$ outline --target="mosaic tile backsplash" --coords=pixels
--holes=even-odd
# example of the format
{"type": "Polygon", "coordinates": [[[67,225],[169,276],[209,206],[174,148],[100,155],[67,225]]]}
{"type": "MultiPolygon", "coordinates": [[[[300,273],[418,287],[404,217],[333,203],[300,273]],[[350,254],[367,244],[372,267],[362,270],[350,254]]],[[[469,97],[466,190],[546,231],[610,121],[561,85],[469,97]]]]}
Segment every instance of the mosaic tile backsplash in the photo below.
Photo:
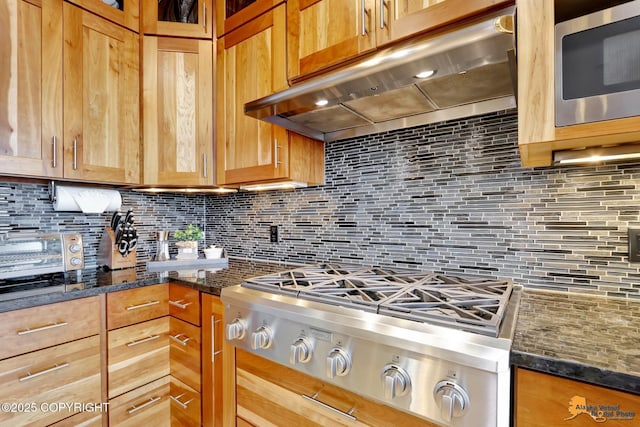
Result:
{"type": "MultiPolygon", "coordinates": [[[[134,207],[142,238],[139,260],[155,251],[154,230],[179,228],[190,222],[204,226],[207,242],[223,245],[231,255],[296,262],[328,261],[402,267],[450,273],[477,274],[510,278],[524,286],[554,290],[608,295],[640,299],[640,264],[630,264],[627,259],[627,227],[640,227],[640,163],[530,169],[521,167],[517,146],[517,113],[513,110],[335,142],[326,145],[326,185],[302,190],[208,196],[149,195],[122,190],[123,208],[134,207]],[[269,242],[269,225],[278,225],[280,242],[269,242]]],[[[86,257],[95,259],[96,244],[111,215],[88,215],[53,211],[45,185],[0,183],[0,234],[16,228],[84,232],[86,257]]]]}

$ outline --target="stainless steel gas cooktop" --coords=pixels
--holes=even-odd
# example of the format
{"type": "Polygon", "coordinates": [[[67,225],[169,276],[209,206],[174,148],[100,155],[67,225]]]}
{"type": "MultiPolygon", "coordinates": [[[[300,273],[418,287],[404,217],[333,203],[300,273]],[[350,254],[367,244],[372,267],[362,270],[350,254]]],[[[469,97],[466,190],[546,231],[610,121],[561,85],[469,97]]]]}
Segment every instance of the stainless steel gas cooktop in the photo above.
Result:
{"type": "Polygon", "coordinates": [[[510,372],[509,357],[521,288],[510,281],[484,277],[440,274],[413,270],[341,265],[325,263],[249,279],[240,285],[224,288],[220,294],[225,307],[225,338],[233,345],[359,394],[416,415],[438,425],[464,427],[509,426],[510,372]]]}

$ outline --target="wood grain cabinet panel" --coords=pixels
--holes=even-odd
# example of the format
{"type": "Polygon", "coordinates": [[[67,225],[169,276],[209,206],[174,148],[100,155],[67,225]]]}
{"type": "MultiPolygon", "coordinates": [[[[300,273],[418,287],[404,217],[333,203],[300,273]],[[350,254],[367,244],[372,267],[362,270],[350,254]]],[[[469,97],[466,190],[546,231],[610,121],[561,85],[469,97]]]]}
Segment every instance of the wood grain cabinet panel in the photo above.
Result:
{"type": "Polygon", "coordinates": [[[65,177],[79,180],[118,183],[136,184],[140,182],[139,87],[139,42],[137,34],[66,2],[63,6],[64,19],[64,153],[65,177]]]}
{"type": "Polygon", "coordinates": [[[561,127],[555,127],[555,43],[555,22],[554,1],[517,0],[518,16],[517,30],[518,74],[518,136],[519,148],[522,165],[528,167],[550,166],[553,162],[553,151],[620,144],[640,141],[640,117],[634,117],[561,127]]]}
{"type": "Polygon", "coordinates": [[[285,5],[280,5],[227,34],[217,42],[216,83],[216,146],[217,160],[216,183],[220,185],[295,180],[315,184],[324,183],[324,147],[322,143],[287,131],[283,128],[244,115],[244,104],[287,88],[285,52],[286,28],[285,5]]]}
{"type": "Polygon", "coordinates": [[[170,373],[169,352],[169,328],[170,320],[169,315],[161,318],[151,320],[108,332],[108,395],[112,398],[170,373]]]}
{"type": "Polygon", "coordinates": [[[213,0],[195,0],[193,4],[192,9],[184,20],[178,16],[174,20],[173,14],[169,14],[163,13],[163,6],[173,2],[161,2],[157,0],[143,0],[142,10],[143,28],[144,35],[145,34],[186,37],[207,39],[212,40],[214,21],[214,12],[212,4],[213,0]]]}
{"type": "Polygon", "coordinates": [[[390,427],[407,426],[436,427],[434,424],[387,406],[374,402],[340,388],[241,350],[236,350],[236,359],[237,415],[249,424],[257,426],[267,425],[284,426],[314,426],[337,425],[351,426],[356,425],[386,426],[390,427]],[[311,396],[319,392],[315,399],[346,413],[353,409],[352,415],[357,419],[355,423],[344,416],[303,398],[302,395],[311,396]]]}
{"type": "Polygon", "coordinates": [[[62,419],[80,411],[73,403],[101,403],[100,339],[97,335],[79,340],[18,356],[0,361],[0,402],[34,403],[26,410],[18,409],[14,412],[0,411],[0,425],[46,425],[62,419]],[[65,402],[72,404],[69,409],[48,410],[54,406],[43,407],[42,405],[54,405],[65,402]]]}
{"type": "Polygon", "coordinates": [[[334,68],[383,46],[424,33],[439,29],[498,7],[513,4],[513,0],[425,0],[421,1],[411,0],[289,0],[287,4],[288,58],[288,78],[294,82],[309,77],[330,68],[334,68]]]}
{"type": "Polygon", "coordinates": [[[0,334],[3,338],[4,345],[0,346],[0,359],[1,359],[82,338],[99,334],[100,330],[99,306],[98,297],[90,297],[2,313],[0,315],[0,334]]]}
{"type": "Polygon", "coordinates": [[[202,293],[202,343],[201,347],[202,359],[202,394],[203,406],[202,410],[203,426],[223,426],[223,402],[223,354],[222,350],[224,339],[224,307],[218,296],[202,293]]]}
{"type": "MultiPolygon", "coordinates": [[[[88,411],[78,413],[70,417],[57,422],[50,425],[50,427],[101,427],[103,424],[103,412],[105,415],[108,411],[108,409],[103,410],[105,411],[96,411],[92,412],[88,411]]],[[[104,406],[108,408],[108,406],[104,404],[104,406]]]]}
{"type": "Polygon", "coordinates": [[[515,379],[515,420],[514,427],[556,427],[598,425],[620,427],[627,427],[638,425],[640,421],[640,398],[636,395],[538,372],[517,368],[515,379]]]}
{"type": "Polygon", "coordinates": [[[201,392],[200,351],[201,338],[200,335],[200,328],[178,319],[170,317],[170,330],[169,335],[170,341],[170,371],[172,376],[180,380],[195,390],[201,392]]]}
{"type": "Polygon", "coordinates": [[[167,284],[160,284],[121,291],[107,294],[106,298],[107,310],[107,327],[110,330],[156,318],[169,315],[168,299],[169,297],[167,284]]]}
{"type": "Polygon", "coordinates": [[[171,316],[185,321],[197,326],[201,326],[200,313],[201,308],[200,301],[200,291],[176,284],[169,284],[169,311],[171,316]]]}
{"type": "Polygon", "coordinates": [[[213,139],[213,47],[211,41],[203,40],[145,36],[143,40],[143,65],[144,174],[143,181],[145,185],[212,185],[214,180],[213,139]]]}
{"type": "Polygon", "coordinates": [[[171,424],[173,427],[180,426],[189,427],[201,425],[201,400],[200,393],[196,392],[190,387],[181,382],[172,376],[170,384],[171,414],[171,424]]]}
{"type": "Polygon", "coordinates": [[[259,16],[276,6],[284,2],[286,0],[255,0],[251,2],[239,2],[236,0],[216,0],[216,34],[218,38],[259,16]]]}
{"type": "Polygon", "coordinates": [[[106,19],[138,33],[140,26],[140,7],[139,0],[118,0],[119,8],[114,7],[101,0],[67,0],[93,13],[106,19]]]}
{"type": "Polygon", "coordinates": [[[0,173],[11,175],[25,175],[58,178],[63,176],[63,154],[62,69],[62,0],[35,1],[21,0],[5,0],[0,3],[0,55],[3,59],[0,66],[0,173]]]}
{"type": "Polygon", "coordinates": [[[109,410],[109,426],[130,427],[150,426],[157,427],[167,427],[171,426],[170,376],[165,376],[122,395],[109,401],[110,405],[109,410]]]}

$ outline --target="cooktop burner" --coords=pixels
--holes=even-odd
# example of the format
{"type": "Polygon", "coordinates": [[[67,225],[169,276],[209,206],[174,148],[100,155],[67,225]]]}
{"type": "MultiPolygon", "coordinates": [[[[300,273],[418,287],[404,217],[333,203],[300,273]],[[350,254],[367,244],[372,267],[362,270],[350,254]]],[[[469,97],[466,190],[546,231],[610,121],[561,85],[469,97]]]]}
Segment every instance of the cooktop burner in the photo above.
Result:
{"type": "Polygon", "coordinates": [[[467,276],[452,276],[401,269],[370,268],[358,266],[327,264],[321,264],[316,266],[304,267],[293,270],[250,279],[243,283],[244,287],[293,296],[298,298],[357,309],[414,321],[445,326],[496,337],[499,333],[500,324],[514,285],[509,281],[467,276]]]}

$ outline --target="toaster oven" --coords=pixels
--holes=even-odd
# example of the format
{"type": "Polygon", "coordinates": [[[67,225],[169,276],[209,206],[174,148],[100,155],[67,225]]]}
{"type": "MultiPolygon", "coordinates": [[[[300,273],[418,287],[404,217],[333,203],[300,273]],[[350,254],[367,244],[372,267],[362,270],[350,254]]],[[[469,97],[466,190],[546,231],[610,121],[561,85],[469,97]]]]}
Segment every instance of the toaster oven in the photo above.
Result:
{"type": "Polygon", "coordinates": [[[0,236],[0,279],[8,279],[26,276],[63,272],[77,270],[84,268],[84,255],[82,237],[79,233],[50,233],[28,232],[17,232],[0,236]]]}

